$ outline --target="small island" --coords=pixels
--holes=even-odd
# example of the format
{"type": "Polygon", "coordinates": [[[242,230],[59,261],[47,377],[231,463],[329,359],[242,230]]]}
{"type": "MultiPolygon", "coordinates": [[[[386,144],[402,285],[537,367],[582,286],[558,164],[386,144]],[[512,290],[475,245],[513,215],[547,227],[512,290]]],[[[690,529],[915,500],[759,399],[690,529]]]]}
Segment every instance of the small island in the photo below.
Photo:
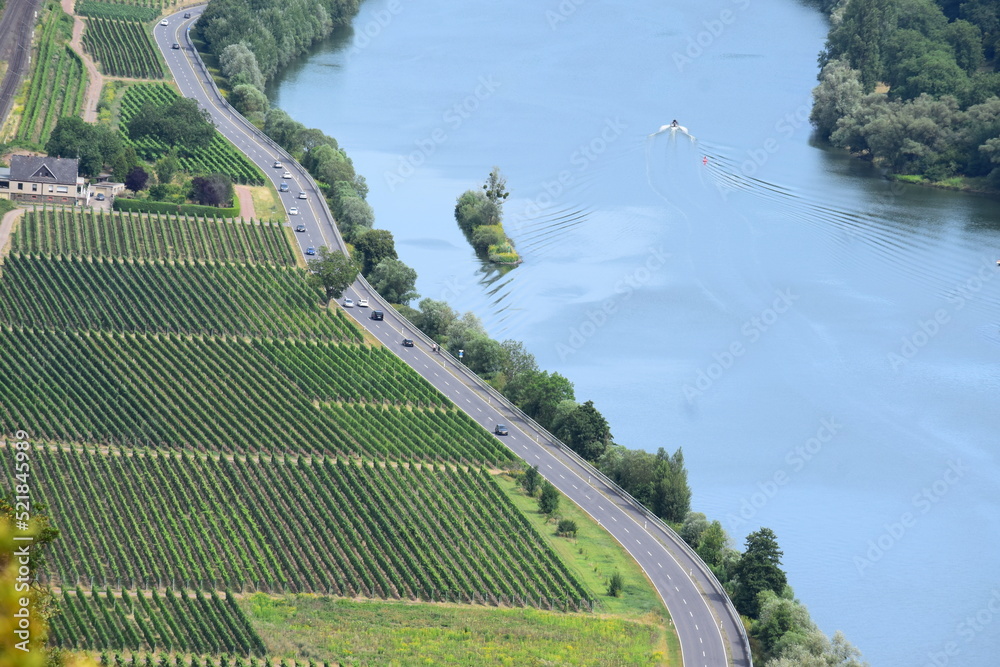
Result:
{"type": "Polygon", "coordinates": [[[456,221],[479,256],[497,264],[515,266],[522,262],[511,241],[506,235],[502,225],[502,204],[509,194],[506,188],[506,179],[502,176],[499,167],[494,167],[481,190],[468,190],[458,198],[455,210],[456,221]]]}

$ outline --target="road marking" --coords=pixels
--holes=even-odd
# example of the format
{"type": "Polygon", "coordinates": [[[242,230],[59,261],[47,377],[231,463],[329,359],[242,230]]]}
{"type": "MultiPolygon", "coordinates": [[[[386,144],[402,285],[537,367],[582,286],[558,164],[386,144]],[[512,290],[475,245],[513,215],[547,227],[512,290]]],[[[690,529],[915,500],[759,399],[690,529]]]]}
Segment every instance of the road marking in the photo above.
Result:
{"type": "Polygon", "coordinates": [[[686,604],[687,604],[687,603],[686,599],[684,599],[682,598],[683,603],[686,604]]]}
{"type": "Polygon", "coordinates": [[[626,533],[630,533],[630,532],[626,526],[624,529],[626,533]]]}
{"type": "Polygon", "coordinates": [[[676,585],[675,588],[675,592],[679,592],[679,589],[676,585]]]}
{"type": "Polygon", "coordinates": [[[565,479],[565,478],[561,473],[559,474],[560,478],[565,479]]]}
{"type": "Polygon", "coordinates": [[[651,551],[650,553],[647,549],[647,553],[650,557],[652,556],[651,551]]]}
{"type": "Polygon", "coordinates": [[[574,489],[578,489],[578,487],[574,484],[571,483],[571,485],[572,485],[574,489]]]}
{"type": "Polygon", "coordinates": [[[599,505],[598,504],[598,509],[602,511],[605,511],[604,508],[599,505]]]}

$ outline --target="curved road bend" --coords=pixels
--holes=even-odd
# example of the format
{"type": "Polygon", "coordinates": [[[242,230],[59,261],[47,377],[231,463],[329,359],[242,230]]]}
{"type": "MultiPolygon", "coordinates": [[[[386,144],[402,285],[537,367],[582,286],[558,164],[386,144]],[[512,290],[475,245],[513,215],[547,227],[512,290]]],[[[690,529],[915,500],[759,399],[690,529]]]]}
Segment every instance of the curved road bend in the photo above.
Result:
{"type": "MultiPolygon", "coordinates": [[[[740,622],[728,610],[725,596],[705,573],[703,564],[658,523],[648,520],[645,512],[601,481],[590,466],[579,461],[496,398],[449,355],[431,353],[429,340],[399,316],[361,279],[343,295],[352,299],[367,298],[386,313],[383,322],[369,319],[369,309],[355,308],[345,310],[360,324],[490,432],[498,422],[510,425],[510,435],[500,438],[510,449],[533,465],[561,491],[607,529],[640,564],[667,605],[680,639],[684,665],[691,667],[719,667],[730,664],[743,667],[752,665],[742,638],[740,622]],[[400,341],[405,337],[416,340],[416,347],[403,348],[400,341]],[[727,646],[735,654],[732,661],[727,655],[727,646]]],[[[182,11],[167,17],[168,25],[157,25],[153,34],[183,95],[195,99],[210,112],[219,131],[256,163],[274,184],[289,183],[290,192],[278,194],[286,210],[297,206],[299,213],[288,217],[295,224],[304,224],[307,231],[296,234],[300,248],[326,246],[343,249],[343,242],[313,180],[286,152],[262,136],[220,100],[188,38],[188,31],[204,7],[189,9],[193,17],[183,20],[182,11]],[[298,192],[306,192],[306,200],[298,199],[298,192]],[[280,178],[287,169],[292,178],[280,178]],[[272,166],[280,160],[282,168],[272,166]]]]}

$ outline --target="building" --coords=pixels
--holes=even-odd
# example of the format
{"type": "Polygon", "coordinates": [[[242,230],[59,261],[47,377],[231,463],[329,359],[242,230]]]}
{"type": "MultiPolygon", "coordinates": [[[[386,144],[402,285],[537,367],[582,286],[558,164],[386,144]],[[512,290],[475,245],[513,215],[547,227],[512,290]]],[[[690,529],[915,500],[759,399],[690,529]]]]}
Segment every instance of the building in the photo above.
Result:
{"type": "Polygon", "coordinates": [[[74,205],[83,205],[88,201],[89,191],[84,178],[78,175],[79,160],[75,158],[61,158],[41,156],[12,155],[10,161],[10,167],[6,169],[0,168],[0,198],[26,203],[74,205]]]}

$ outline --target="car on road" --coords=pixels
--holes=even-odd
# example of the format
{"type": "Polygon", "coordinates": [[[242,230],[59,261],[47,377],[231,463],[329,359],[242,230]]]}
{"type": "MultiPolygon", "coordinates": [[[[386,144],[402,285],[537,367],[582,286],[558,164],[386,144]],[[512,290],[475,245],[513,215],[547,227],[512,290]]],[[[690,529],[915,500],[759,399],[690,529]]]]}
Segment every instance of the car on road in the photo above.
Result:
{"type": "Polygon", "coordinates": [[[282,178],[285,179],[290,179],[292,176],[290,172],[288,171],[284,171],[282,175],[282,178]]]}
{"type": "Polygon", "coordinates": [[[105,201],[106,197],[103,193],[99,193],[95,196],[96,201],[105,201]]]}
{"type": "Polygon", "coordinates": [[[285,192],[289,191],[289,188],[287,183],[283,182],[279,184],[279,191],[281,192],[285,192]]]}
{"type": "Polygon", "coordinates": [[[183,16],[183,18],[187,19],[191,18],[192,14],[189,12],[185,12],[183,16]]]}
{"type": "Polygon", "coordinates": [[[503,424],[497,424],[494,429],[494,433],[499,436],[504,436],[509,435],[509,432],[507,426],[503,424]]]}
{"type": "Polygon", "coordinates": [[[297,232],[305,232],[307,227],[303,224],[298,224],[295,228],[296,233],[297,232]]]}
{"type": "Polygon", "coordinates": [[[291,207],[289,210],[289,214],[292,215],[296,215],[300,212],[299,211],[297,207],[291,207]]]}
{"type": "Polygon", "coordinates": [[[273,168],[279,169],[283,167],[282,163],[279,161],[275,161],[273,164],[273,168]]]}
{"type": "Polygon", "coordinates": [[[343,303],[344,308],[350,308],[354,307],[354,303],[352,299],[348,298],[346,298],[343,303]]]}
{"type": "Polygon", "coordinates": [[[176,43],[173,43],[171,48],[175,50],[181,49],[180,48],[180,44],[175,42],[176,43]]]}
{"type": "Polygon", "coordinates": [[[303,200],[307,199],[306,193],[300,191],[298,195],[298,199],[303,200]]]}
{"type": "Polygon", "coordinates": [[[310,246],[306,248],[306,255],[316,255],[316,251],[315,247],[311,246],[310,246]]]}
{"type": "Polygon", "coordinates": [[[404,338],[401,344],[405,347],[414,347],[414,342],[412,339],[404,338]]]}
{"type": "Polygon", "coordinates": [[[162,26],[166,26],[169,25],[168,20],[166,19],[164,19],[160,21],[160,25],[162,26]]]}
{"type": "Polygon", "coordinates": [[[368,299],[364,298],[362,298],[358,300],[357,305],[360,307],[368,307],[369,303],[368,299]]]}
{"type": "Polygon", "coordinates": [[[379,310],[373,310],[370,314],[370,319],[378,321],[382,321],[384,318],[384,313],[379,310]]]}

